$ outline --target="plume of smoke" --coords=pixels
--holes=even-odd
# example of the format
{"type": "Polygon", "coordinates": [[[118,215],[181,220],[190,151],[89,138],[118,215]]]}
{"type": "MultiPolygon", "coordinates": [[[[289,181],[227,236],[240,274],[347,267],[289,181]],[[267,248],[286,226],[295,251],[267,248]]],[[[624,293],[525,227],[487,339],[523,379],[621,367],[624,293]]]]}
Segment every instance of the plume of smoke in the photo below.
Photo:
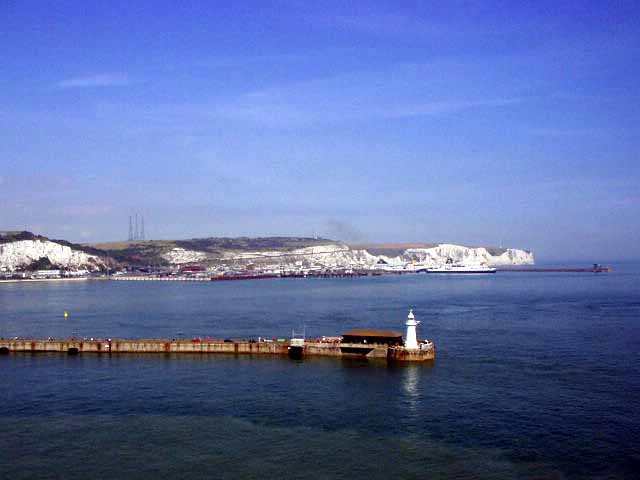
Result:
{"type": "Polygon", "coordinates": [[[336,219],[329,219],[326,223],[326,227],[327,237],[333,239],[348,242],[362,242],[366,240],[366,235],[351,223],[336,219]]]}

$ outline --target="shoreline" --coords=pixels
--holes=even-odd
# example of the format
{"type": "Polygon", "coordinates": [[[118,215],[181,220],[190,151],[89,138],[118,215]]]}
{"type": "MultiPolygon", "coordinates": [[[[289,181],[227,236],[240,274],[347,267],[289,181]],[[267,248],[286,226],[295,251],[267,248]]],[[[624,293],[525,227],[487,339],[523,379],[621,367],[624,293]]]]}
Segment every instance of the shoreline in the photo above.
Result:
{"type": "Polygon", "coordinates": [[[44,282],[66,282],[70,281],[72,282],[79,281],[83,281],[98,280],[101,278],[78,277],[80,278],[52,278],[34,279],[28,278],[30,279],[1,279],[0,283],[21,283],[44,282]]]}
{"type": "MultiPolygon", "coordinates": [[[[248,275],[212,276],[202,277],[178,276],[136,275],[125,275],[119,276],[115,275],[98,277],[35,278],[15,279],[0,279],[0,284],[5,283],[61,282],[77,282],[101,280],[121,281],[192,282],[208,282],[231,281],[273,279],[298,278],[351,278],[407,275],[408,274],[433,276],[437,275],[442,276],[440,272],[406,271],[379,271],[335,272],[329,272],[318,274],[294,274],[276,275],[270,274],[248,275]]],[[[567,267],[543,267],[518,265],[495,267],[497,271],[489,273],[609,273],[614,270],[609,266],[596,264],[592,267],[583,268],[567,267]]],[[[481,275],[486,272],[441,272],[450,275],[462,276],[481,275]]]]}

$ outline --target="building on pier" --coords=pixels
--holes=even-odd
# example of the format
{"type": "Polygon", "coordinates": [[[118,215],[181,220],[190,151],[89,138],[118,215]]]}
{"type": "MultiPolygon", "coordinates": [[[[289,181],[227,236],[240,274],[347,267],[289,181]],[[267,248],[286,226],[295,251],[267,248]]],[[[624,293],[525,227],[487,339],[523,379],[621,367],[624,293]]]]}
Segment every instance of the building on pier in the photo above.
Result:
{"type": "Polygon", "coordinates": [[[343,334],[342,339],[342,343],[382,344],[390,346],[401,345],[403,344],[402,333],[395,331],[371,329],[353,329],[343,334]]]}

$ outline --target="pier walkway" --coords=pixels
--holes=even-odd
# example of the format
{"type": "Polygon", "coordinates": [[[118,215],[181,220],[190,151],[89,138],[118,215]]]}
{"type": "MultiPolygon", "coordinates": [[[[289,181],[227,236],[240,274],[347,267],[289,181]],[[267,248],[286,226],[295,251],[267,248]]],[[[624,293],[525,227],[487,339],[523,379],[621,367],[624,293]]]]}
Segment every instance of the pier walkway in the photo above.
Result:
{"type": "MultiPolygon", "coordinates": [[[[143,353],[158,354],[223,354],[246,355],[275,355],[286,356],[290,354],[290,344],[288,340],[282,341],[262,340],[258,341],[248,340],[233,341],[225,340],[195,339],[191,340],[159,339],[85,339],[68,338],[64,339],[0,339],[0,354],[19,353],[33,353],[48,352],[75,355],[84,353],[93,354],[139,354],[143,353]]],[[[435,356],[435,346],[430,342],[425,344],[428,347],[417,351],[408,350],[403,347],[392,347],[385,345],[368,345],[372,348],[365,358],[383,358],[396,361],[416,361],[433,360],[435,356]]],[[[337,340],[310,339],[305,341],[302,356],[321,356],[340,357],[351,356],[343,351],[344,344],[337,340]]]]}

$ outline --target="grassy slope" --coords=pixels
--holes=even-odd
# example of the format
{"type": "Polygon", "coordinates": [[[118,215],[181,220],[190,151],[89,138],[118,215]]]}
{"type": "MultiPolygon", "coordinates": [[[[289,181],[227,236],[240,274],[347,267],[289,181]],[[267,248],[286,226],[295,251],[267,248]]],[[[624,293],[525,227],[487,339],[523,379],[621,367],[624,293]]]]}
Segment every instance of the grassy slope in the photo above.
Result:
{"type": "Polygon", "coordinates": [[[110,256],[119,261],[138,265],[142,264],[163,265],[167,263],[161,255],[174,248],[183,248],[187,250],[201,251],[216,256],[228,251],[254,251],[273,250],[288,251],[309,246],[331,243],[336,243],[331,240],[299,237],[260,237],[256,238],[242,237],[235,238],[219,237],[182,240],[155,240],[99,243],[91,246],[105,252],[110,256]]]}

